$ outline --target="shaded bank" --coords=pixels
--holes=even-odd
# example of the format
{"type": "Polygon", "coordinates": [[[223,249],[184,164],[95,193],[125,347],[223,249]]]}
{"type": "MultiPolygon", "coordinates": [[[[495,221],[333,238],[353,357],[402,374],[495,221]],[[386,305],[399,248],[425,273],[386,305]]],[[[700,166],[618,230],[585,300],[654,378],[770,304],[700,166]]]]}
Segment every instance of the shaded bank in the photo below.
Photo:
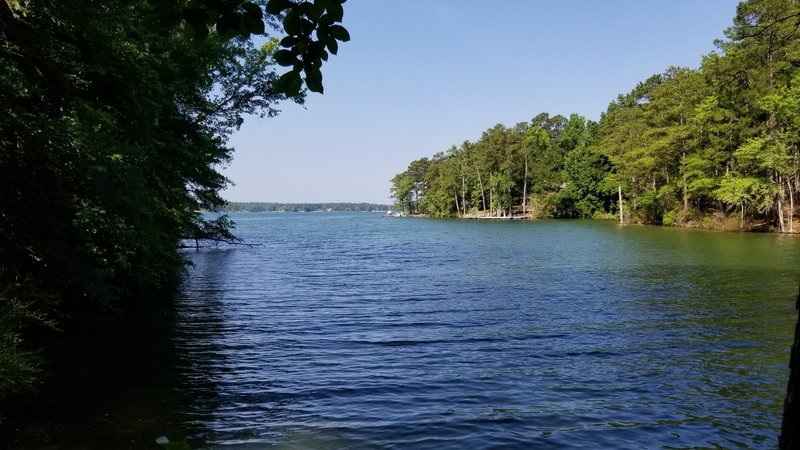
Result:
{"type": "Polygon", "coordinates": [[[61,330],[41,339],[42,372],[40,381],[33,392],[7,396],[0,404],[0,439],[6,449],[88,448],[152,448],[156,437],[163,435],[182,437],[188,403],[192,400],[179,390],[179,364],[174,349],[174,311],[171,306],[172,299],[166,298],[159,302],[112,317],[93,314],[84,314],[62,321],[61,330]]]}

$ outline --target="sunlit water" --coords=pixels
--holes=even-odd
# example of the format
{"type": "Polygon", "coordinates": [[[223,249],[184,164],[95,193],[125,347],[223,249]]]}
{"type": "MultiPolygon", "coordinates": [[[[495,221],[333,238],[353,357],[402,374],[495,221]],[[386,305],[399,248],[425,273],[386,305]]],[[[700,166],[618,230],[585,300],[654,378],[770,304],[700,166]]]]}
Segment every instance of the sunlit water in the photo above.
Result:
{"type": "Polygon", "coordinates": [[[51,439],[26,442],[42,446],[73,441],[97,449],[105,444],[148,443],[161,434],[197,447],[380,448],[511,448],[774,447],[777,441],[795,313],[800,253],[798,237],[626,226],[594,221],[492,222],[386,218],[374,213],[236,214],[239,235],[256,247],[224,247],[184,252],[193,264],[165,330],[150,333],[144,325],[126,345],[131,354],[120,373],[90,395],[97,408],[85,407],[77,418],[48,419],[38,431],[55,430],[51,439]],[[142,339],[152,333],[165,339],[142,339]]]}

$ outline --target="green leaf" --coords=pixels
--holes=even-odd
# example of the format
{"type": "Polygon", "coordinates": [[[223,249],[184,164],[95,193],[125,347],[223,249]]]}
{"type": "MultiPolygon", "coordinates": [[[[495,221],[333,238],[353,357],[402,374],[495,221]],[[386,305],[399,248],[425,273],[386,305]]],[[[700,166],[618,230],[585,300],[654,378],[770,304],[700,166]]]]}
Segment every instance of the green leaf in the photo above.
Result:
{"type": "Polygon", "coordinates": [[[328,49],[331,54],[336,55],[338,51],[338,43],[335,39],[331,37],[326,40],[325,43],[328,49]]]}
{"type": "Polygon", "coordinates": [[[238,33],[240,29],[240,19],[238,15],[233,13],[223,13],[218,19],[216,23],[216,29],[219,34],[223,36],[232,36],[238,33]]]}
{"type": "Polygon", "coordinates": [[[296,56],[292,51],[283,49],[275,52],[273,57],[277,64],[281,66],[290,66],[294,65],[297,61],[296,56]]]}
{"type": "Polygon", "coordinates": [[[299,12],[295,9],[291,9],[293,10],[289,11],[283,21],[283,27],[287,34],[291,35],[295,35],[299,34],[300,30],[300,22],[301,18],[299,12]]]}
{"type": "Polygon", "coordinates": [[[329,27],[328,25],[318,24],[316,31],[316,36],[319,41],[326,41],[329,37],[330,36],[329,31],[329,27]]]}
{"type": "Polygon", "coordinates": [[[268,56],[273,57],[276,50],[278,50],[278,42],[274,39],[270,39],[260,46],[258,51],[259,55],[263,58],[268,56]]]}
{"type": "Polygon", "coordinates": [[[285,36],[280,42],[281,47],[289,48],[293,46],[299,42],[299,38],[292,36],[285,36]]]}
{"type": "Polygon", "coordinates": [[[325,44],[319,41],[314,41],[309,45],[307,54],[309,57],[318,59],[322,57],[322,55],[325,51],[325,44]]]}
{"type": "Polygon", "coordinates": [[[318,68],[314,68],[306,71],[306,83],[309,90],[322,94],[324,90],[322,83],[322,73],[318,68]]]}
{"type": "Polygon", "coordinates": [[[321,57],[306,57],[303,62],[303,70],[307,72],[311,70],[318,70],[322,67],[322,62],[321,57]]]}
{"type": "Polygon", "coordinates": [[[330,35],[339,41],[346,42],[350,40],[350,36],[348,31],[344,27],[340,25],[332,25],[330,28],[330,35]]]}
{"type": "Polygon", "coordinates": [[[241,23],[245,26],[245,30],[249,34],[261,35],[265,33],[265,26],[261,9],[256,5],[247,2],[244,6],[246,11],[241,17],[242,18],[241,23]]]}
{"type": "Polygon", "coordinates": [[[343,8],[341,4],[334,1],[330,1],[332,2],[328,2],[327,11],[327,15],[335,22],[341,22],[343,19],[343,8]]]}
{"type": "Polygon", "coordinates": [[[314,22],[304,18],[300,18],[299,23],[300,34],[305,35],[309,37],[314,30],[315,26],[314,22]]]}
{"type": "Polygon", "coordinates": [[[267,13],[273,15],[277,15],[281,13],[290,6],[290,2],[287,0],[269,0],[265,9],[267,13]]]}
{"type": "Polygon", "coordinates": [[[318,21],[317,21],[319,25],[318,29],[321,28],[326,28],[334,24],[335,21],[332,19],[330,15],[326,14],[325,14],[320,17],[318,21]]]}
{"type": "Polygon", "coordinates": [[[253,3],[245,2],[242,6],[248,16],[250,16],[254,19],[263,19],[263,12],[259,6],[253,3]]]}
{"type": "Polygon", "coordinates": [[[265,26],[263,20],[259,20],[255,22],[250,24],[250,33],[252,34],[259,35],[263,35],[266,33],[265,26]]]}
{"type": "Polygon", "coordinates": [[[275,91],[291,97],[299,95],[302,84],[302,79],[299,72],[293,70],[282,75],[276,82],[274,87],[275,91]]]}
{"type": "Polygon", "coordinates": [[[301,59],[305,70],[309,70],[309,68],[320,68],[322,65],[322,52],[324,52],[324,47],[318,42],[314,42],[308,52],[303,55],[301,59]]]}
{"type": "Polygon", "coordinates": [[[321,6],[319,1],[315,1],[314,3],[309,5],[306,12],[306,16],[310,19],[315,22],[320,18],[325,11],[325,8],[322,4],[321,6]]]}

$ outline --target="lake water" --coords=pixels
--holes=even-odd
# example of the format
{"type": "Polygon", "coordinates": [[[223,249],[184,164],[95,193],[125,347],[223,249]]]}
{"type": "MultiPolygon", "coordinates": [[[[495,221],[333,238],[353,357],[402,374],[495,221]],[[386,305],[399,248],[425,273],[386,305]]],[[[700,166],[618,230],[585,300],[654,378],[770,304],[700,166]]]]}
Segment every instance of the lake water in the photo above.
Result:
{"type": "Polygon", "coordinates": [[[775,447],[778,438],[800,271],[800,240],[795,236],[726,233],[620,225],[597,221],[471,221],[386,218],[374,213],[261,213],[234,215],[239,235],[256,247],[223,247],[184,252],[194,265],[167,318],[120,332],[116,341],[97,343],[82,363],[86,368],[46,401],[32,404],[17,425],[13,443],[21,447],[149,447],[162,434],[195,447],[264,448],[510,448],[775,447]]]}

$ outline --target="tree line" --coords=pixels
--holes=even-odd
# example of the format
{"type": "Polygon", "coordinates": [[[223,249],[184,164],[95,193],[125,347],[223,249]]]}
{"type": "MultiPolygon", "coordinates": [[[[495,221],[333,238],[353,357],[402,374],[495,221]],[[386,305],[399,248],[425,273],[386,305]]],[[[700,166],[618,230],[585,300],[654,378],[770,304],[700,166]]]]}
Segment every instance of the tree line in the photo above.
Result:
{"type": "Polygon", "coordinates": [[[672,67],[637,84],[630,92],[618,96],[596,122],[575,114],[566,117],[544,113],[512,126],[497,125],[483,132],[477,142],[466,141],[434,156],[415,160],[392,180],[391,195],[405,211],[441,217],[470,216],[581,217],[609,217],[618,214],[621,203],[627,222],[737,229],[770,229],[785,232],[798,231],[794,222],[800,170],[800,6],[793,0],[749,0],[738,5],[732,26],[725,31],[725,39],[715,42],[719,50],[704,57],[699,69],[672,67]]]}
{"type": "Polygon", "coordinates": [[[340,202],[328,203],[285,203],[263,202],[229,202],[221,208],[227,212],[314,212],[319,211],[356,212],[387,211],[390,205],[381,204],[363,203],[344,203],[340,202]]]}

